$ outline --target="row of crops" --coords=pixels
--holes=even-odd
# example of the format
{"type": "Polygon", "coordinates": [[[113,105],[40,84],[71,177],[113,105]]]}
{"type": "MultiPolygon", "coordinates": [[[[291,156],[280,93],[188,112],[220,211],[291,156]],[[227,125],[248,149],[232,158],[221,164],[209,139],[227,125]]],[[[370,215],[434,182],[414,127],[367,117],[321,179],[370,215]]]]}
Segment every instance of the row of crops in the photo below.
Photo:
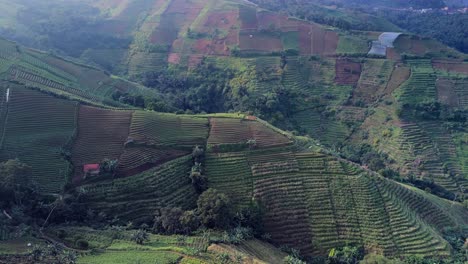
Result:
{"type": "Polygon", "coordinates": [[[166,162],[185,155],[189,155],[189,151],[180,150],[172,149],[164,149],[149,147],[127,147],[122,154],[119,159],[117,170],[119,175],[130,175],[138,173],[162,163],[166,162]]]}
{"type": "Polygon", "coordinates": [[[33,171],[33,180],[39,184],[41,191],[48,192],[58,192],[65,183],[70,172],[69,164],[62,155],[63,148],[71,139],[75,130],[76,122],[76,112],[77,104],[75,103],[51,97],[36,91],[26,89],[16,86],[10,86],[10,93],[8,105],[8,114],[4,122],[4,131],[3,142],[0,154],[2,160],[17,158],[31,166],[33,171]]]}
{"type": "Polygon", "coordinates": [[[206,173],[211,187],[216,188],[228,194],[238,206],[246,206],[252,197],[263,202],[266,209],[265,228],[275,243],[301,249],[301,253],[306,255],[317,254],[326,254],[330,249],[349,244],[362,244],[373,247],[388,255],[449,255],[449,246],[436,231],[448,226],[455,226],[461,222],[467,222],[461,210],[452,218],[445,209],[449,205],[440,199],[435,202],[430,196],[413,190],[388,180],[369,175],[354,165],[344,162],[340,162],[329,156],[315,153],[296,154],[285,148],[276,149],[220,154],[212,153],[206,159],[206,173]]]}
{"type": "Polygon", "coordinates": [[[435,74],[430,60],[421,59],[417,60],[411,60],[407,63],[411,66],[411,75],[408,81],[403,84],[397,92],[397,96],[402,103],[413,104],[419,103],[421,102],[434,100],[436,97],[436,74],[435,74]]]}
{"type": "Polygon", "coordinates": [[[36,73],[30,72],[28,69],[21,67],[11,69],[11,74],[15,79],[20,81],[25,84],[39,87],[48,90],[52,89],[52,91],[60,90],[59,93],[64,92],[68,94],[72,94],[81,98],[89,100],[95,102],[101,101],[95,96],[78,89],[66,86],[61,83],[45,78],[40,75],[36,73]]]}
{"type": "Polygon", "coordinates": [[[167,65],[167,53],[154,53],[138,52],[130,57],[128,65],[128,74],[131,76],[147,72],[153,72],[159,70],[164,70],[167,65]]]}
{"type": "Polygon", "coordinates": [[[183,116],[168,114],[163,114],[152,112],[137,111],[133,115],[130,130],[130,136],[132,140],[149,145],[186,147],[191,148],[196,145],[204,145],[208,136],[209,127],[208,118],[202,118],[183,116]]]}
{"type": "MultiPolygon", "coordinates": [[[[427,177],[431,178],[438,184],[449,191],[456,193],[460,192],[460,188],[456,181],[448,172],[444,172],[443,167],[443,153],[450,150],[443,150],[451,145],[444,146],[434,142],[427,130],[422,128],[416,124],[405,124],[402,129],[404,140],[407,141],[416,160],[423,165],[418,165],[420,169],[428,173],[427,177]]],[[[450,143],[447,139],[444,143],[450,143]]]]}
{"type": "Polygon", "coordinates": [[[350,129],[346,125],[339,121],[329,118],[318,112],[312,109],[295,113],[294,118],[299,125],[304,129],[307,134],[313,138],[320,140],[324,144],[331,146],[336,145],[346,140],[350,133],[350,129]]]}
{"type": "Polygon", "coordinates": [[[228,118],[210,118],[211,129],[208,141],[208,145],[233,144],[244,144],[249,140],[254,139],[256,142],[256,146],[261,147],[268,147],[286,145],[290,143],[290,141],[287,137],[276,132],[259,122],[242,119],[228,118]]]}
{"type": "Polygon", "coordinates": [[[163,207],[180,207],[186,209],[194,208],[197,195],[188,177],[192,164],[191,156],[187,156],[166,163],[162,165],[131,177],[115,179],[111,179],[94,184],[84,185],[83,188],[87,191],[88,204],[91,209],[103,212],[109,215],[114,215],[123,221],[133,220],[154,215],[157,210],[163,207]]]}
{"type": "Polygon", "coordinates": [[[128,136],[132,113],[131,111],[113,111],[86,106],[80,106],[78,116],[78,129],[76,137],[73,144],[72,153],[72,161],[75,168],[76,175],[80,174],[82,165],[87,164],[99,163],[105,159],[115,160],[119,158],[124,149],[124,144],[127,140],[128,136]]]}
{"type": "Polygon", "coordinates": [[[354,100],[361,100],[367,103],[371,103],[378,99],[378,96],[382,94],[386,87],[388,81],[393,70],[393,63],[388,60],[369,59],[365,61],[363,66],[363,70],[360,78],[358,84],[357,88],[354,92],[353,96],[354,100]]]}

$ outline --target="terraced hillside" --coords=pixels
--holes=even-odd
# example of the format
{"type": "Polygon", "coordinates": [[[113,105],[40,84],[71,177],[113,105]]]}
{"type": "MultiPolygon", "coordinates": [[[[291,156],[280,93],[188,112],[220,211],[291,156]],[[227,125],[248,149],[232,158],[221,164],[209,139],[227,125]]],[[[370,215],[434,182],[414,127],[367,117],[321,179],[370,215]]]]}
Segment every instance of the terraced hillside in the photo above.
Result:
{"type": "Polygon", "coordinates": [[[307,255],[324,254],[332,248],[352,244],[362,244],[380,251],[387,255],[449,255],[450,247],[440,235],[444,225],[453,226],[466,224],[466,211],[460,207],[456,209],[451,207],[446,200],[441,204],[433,203],[432,199],[437,198],[423,192],[417,192],[397,183],[363,171],[353,165],[320,153],[296,153],[280,148],[267,151],[242,152],[210,155],[206,164],[206,171],[211,186],[231,195],[239,206],[245,205],[250,200],[245,196],[260,200],[266,208],[265,221],[266,231],[271,234],[274,243],[300,249],[302,253],[307,255]],[[228,168],[226,173],[221,172],[223,167],[228,168]],[[235,174],[228,173],[236,170],[235,174]]]}
{"type": "Polygon", "coordinates": [[[71,143],[76,131],[78,105],[73,102],[55,98],[51,96],[10,83],[2,83],[1,122],[1,139],[0,154],[1,160],[13,159],[17,158],[31,166],[33,170],[33,180],[38,183],[41,191],[48,193],[59,192],[67,181],[71,170],[66,154],[66,146],[71,143]]]}
{"type": "MultiPolygon", "coordinates": [[[[263,221],[265,234],[277,248],[295,248],[306,257],[329,256],[330,250],[350,246],[362,246],[366,252],[397,258],[413,256],[447,258],[454,254],[453,240],[447,237],[447,230],[461,230],[467,226],[468,165],[467,114],[468,57],[431,39],[408,34],[351,30],[323,25],[263,9],[247,1],[227,0],[167,0],[99,1],[75,1],[77,9],[84,4],[94,12],[76,35],[81,40],[66,51],[56,47],[59,53],[75,57],[68,60],[0,39],[0,161],[17,158],[33,168],[33,181],[38,183],[41,194],[57,194],[76,187],[84,197],[80,204],[109,221],[109,225],[133,223],[134,228],[147,229],[164,208],[196,209],[200,191],[193,177],[195,171],[207,177],[207,186],[227,195],[233,203],[232,211],[248,208],[258,201],[264,210],[263,221]],[[205,151],[200,165],[192,152],[197,145],[205,151]],[[98,166],[99,172],[85,173],[85,169],[98,166]],[[82,60],[95,66],[78,63],[82,60]],[[118,77],[93,66],[110,71],[118,77]]],[[[82,264],[126,259],[123,249],[147,256],[153,253],[168,262],[197,263],[186,248],[164,243],[151,236],[150,245],[139,246],[114,238],[101,248],[100,255],[83,257],[82,264]]],[[[0,214],[0,240],[16,237],[3,224],[12,213],[8,210],[0,214]]],[[[249,245],[230,246],[219,244],[212,247],[214,251],[250,251],[249,245]]],[[[190,247],[208,243],[205,237],[190,242],[190,247]]],[[[99,241],[89,230],[80,231],[99,241]]],[[[461,231],[457,240],[466,240],[461,231]]]]}
{"type": "Polygon", "coordinates": [[[151,90],[141,86],[110,75],[102,71],[92,67],[65,60],[54,55],[35,50],[27,49],[4,39],[0,39],[0,47],[2,47],[2,52],[0,55],[0,77],[6,80],[13,81],[64,97],[94,105],[116,107],[129,107],[112,96],[117,92],[123,95],[129,94],[135,96],[156,96],[155,92],[151,90]]]}

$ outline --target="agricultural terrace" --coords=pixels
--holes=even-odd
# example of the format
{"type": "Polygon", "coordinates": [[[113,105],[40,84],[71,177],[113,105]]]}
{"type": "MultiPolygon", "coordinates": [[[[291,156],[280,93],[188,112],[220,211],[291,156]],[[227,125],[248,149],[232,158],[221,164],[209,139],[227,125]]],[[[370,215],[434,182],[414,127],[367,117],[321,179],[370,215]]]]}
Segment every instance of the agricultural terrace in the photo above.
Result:
{"type": "Polygon", "coordinates": [[[183,35],[200,14],[204,7],[206,1],[198,0],[194,1],[182,0],[174,0],[169,3],[164,11],[159,18],[158,24],[151,34],[150,41],[153,44],[164,46],[172,46],[179,36],[183,35]]]}
{"type": "Polygon", "coordinates": [[[1,124],[2,132],[0,156],[2,161],[17,158],[33,168],[33,180],[37,182],[41,191],[49,193],[57,193],[61,191],[62,187],[68,180],[71,170],[70,164],[63,155],[66,146],[71,140],[75,132],[77,107],[76,103],[59,99],[15,85],[8,85],[9,93],[9,102],[4,95],[6,89],[2,87],[1,118],[1,124]]]}
{"type": "Polygon", "coordinates": [[[120,157],[117,169],[117,176],[128,176],[140,173],[155,166],[182,156],[190,154],[191,153],[187,150],[168,149],[164,148],[161,149],[152,147],[134,146],[128,145],[120,157]]]}
{"type": "Polygon", "coordinates": [[[450,247],[442,238],[440,234],[444,227],[466,224],[468,218],[465,211],[455,209],[462,205],[454,204],[452,209],[447,202],[431,195],[414,190],[389,180],[368,174],[351,164],[339,161],[329,156],[316,153],[308,153],[296,154],[285,148],[278,149],[262,150],[224,154],[208,153],[206,164],[206,173],[211,187],[221,190],[229,195],[237,206],[245,206],[250,200],[243,197],[254,197],[262,202],[266,209],[265,226],[266,232],[270,233],[274,244],[288,246],[300,249],[303,255],[327,254],[330,249],[346,245],[350,243],[364,244],[390,256],[419,254],[424,256],[441,255],[449,255],[450,247]]]}
{"type": "Polygon", "coordinates": [[[388,82],[384,93],[389,95],[391,94],[397,89],[405,82],[409,79],[411,72],[410,67],[405,66],[401,64],[397,64],[394,68],[394,69],[388,82]]]}
{"type": "Polygon", "coordinates": [[[189,175],[192,165],[192,160],[190,155],[166,163],[162,165],[130,177],[114,179],[110,179],[93,184],[89,184],[81,186],[87,191],[87,206],[91,209],[117,217],[123,222],[140,219],[141,220],[154,215],[160,208],[167,207],[180,207],[184,209],[191,209],[196,206],[197,194],[190,181],[189,175]]]}
{"type": "Polygon", "coordinates": [[[419,59],[417,60],[409,60],[408,63],[411,68],[411,75],[407,82],[406,82],[398,89],[395,92],[396,97],[403,103],[414,104],[421,102],[433,100],[436,98],[436,77],[430,60],[419,59]]]}
{"type": "Polygon", "coordinates": [[[394,43],[394,46],[397,52],[401,54],[405,53],[420,56],[424,56],[430,54],[431,57],[442,58],[450,57],[455,58],[460,57],[464,57],[464,55],[456,50],[452,49],[433,39],[418,36],[410,35],[402,35],[398,37],[394,43]]]}
{"type": "Polygon", "coordinates": [[[252,175],[248,161],[245,153],[241,152],[239,153],[208,153],[205,162],[205,172],[208,177],[208,181],[209,187],[214,188],[228,195],[235,204],[240,207],[246,206],[250,203],[252,195],[252,185],[253,187],[252,175]]]}
{"type": "Polygon", "coordinates": [[[78,129],[72,150],[72,161],[75,168],[75,174],[73,178],[73,183],[79,183],[82,179],[82,169],[83,165],[88,164],[100,163],[105,159],[118,160],[124,149],[124,144],[128,138],[132,112],[130,111],[120,111],[108,110],[86,106],[80,106],[78,116],[78,129]]]}
{"type": "Polygon", "coordinates": [[[353,92],[353,100],[356,102],[361,101],[366,103],[370,103],[375,102],[384,91],[392,73],[394,66],[393,62],[389,60],[375,59],[367,59],[364,63],[362,72],[357,87],[353,92]]]}
{"type": "Polygon", "coordinates": [[[29,49],[22,48],[10,45],[7,41],[5,43],[0,40],[0,45],[5,44],[5,48],[0,55],[0,72],[4,77],[42,90],[77,100],[86,102],[89,104],[101,106],[106,105],[117,107],[124,107],[125,105],[112,99],[112,95],[117,90],[124,94],[128,93],[132,95],[145,95],[154,96],[156,92],[136,84],[111,76],[104,72],[86,65],[82,65],[62,59],[53,55],[29,49]]]}
{"type": "Polygon", "coordinates": [[[190,149],[197,145],[205,145],[208,136],[209,126],[208,119],[203,117],[195,117],[179,115],[157,113],[153,112],[135,111],[132,118],[129,137],[136,143],[154,146],[169,146],[190,149]]]}
{"type": "Polygon", "coordinates": [[[294,116],[294,120],[301,126],[310,137],[320,140],[321,143],[329,146],[333,146],[339,144],[347,139],[350,134],[350,128],[345,125],[344,123],[321,114],[315,110],[311,109],[296,113],[294,116]]]}
{"type": "Polygon", "coordinates": [[[273,130],[260,122],[242,119],[228,118],[210,118],[210,122],[211,128],[208,140],[208,145],[214,146],[218,145],[237,144],[246,144],[248,140],[255,139],[257,147],[269,147],[287,145],[292,142],[285,136],[273,130]]]}
{"type": "Polygon", "coordinates": [[[357,62],[354,62],[348,59],[337,59],[335,65],[335,81],[337,84],[344,85],[356,85],[360,78],[361,70],[361,64],[357,62]]]}
{"type": "Polygon", "coordinates": [[[433,67],[438,70],[441,70],[453,73],[460,73],[466,75],[468,75],[468,63],[460,62],[462,61],[441,60],[433,60],[432,63],[433,67]]]}
{"type": "Polygon", "coordinates": [[[308,24],[304,22],[299,26],[299,47],[301,55],[331,55],[335,54],[338,46],[339,38],[338,34],[335,32],[326,30],[319,26],[315,24],[308,24]]]}

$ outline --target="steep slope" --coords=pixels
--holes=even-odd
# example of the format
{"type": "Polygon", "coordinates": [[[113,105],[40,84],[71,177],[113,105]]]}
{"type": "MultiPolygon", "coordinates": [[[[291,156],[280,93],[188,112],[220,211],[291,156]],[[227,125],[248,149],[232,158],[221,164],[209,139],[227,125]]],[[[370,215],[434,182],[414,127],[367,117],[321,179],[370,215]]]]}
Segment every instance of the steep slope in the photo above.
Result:
{"type": "Polygon", "coordinates": [[[131,98],[147,96],[156,98],[157,94],[155,91],[110,75],[102,71],[92,67],[68,61],[50,54],[30,49],[27,49],[4,39],[0,39],[1,52],[0,55],[0,77],[5,80],[18,82],[24,85],[28,86],[66,98],[80,101],[89,104],[101,106],[118,107],[130,107],[126,104],[134,103],[131,98]]]}

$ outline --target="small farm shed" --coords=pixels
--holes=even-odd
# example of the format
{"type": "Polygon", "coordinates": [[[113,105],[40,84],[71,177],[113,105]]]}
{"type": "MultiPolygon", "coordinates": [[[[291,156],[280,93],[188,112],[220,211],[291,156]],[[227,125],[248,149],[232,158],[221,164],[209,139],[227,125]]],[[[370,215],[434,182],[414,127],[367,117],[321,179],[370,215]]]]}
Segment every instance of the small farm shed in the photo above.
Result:
{"type": "Polygon", "coordinates": [[[95,176],[99,174],[100,172],[100,164],[85,164],[83,167],[83,171],[85,175],[95,176]]]}

